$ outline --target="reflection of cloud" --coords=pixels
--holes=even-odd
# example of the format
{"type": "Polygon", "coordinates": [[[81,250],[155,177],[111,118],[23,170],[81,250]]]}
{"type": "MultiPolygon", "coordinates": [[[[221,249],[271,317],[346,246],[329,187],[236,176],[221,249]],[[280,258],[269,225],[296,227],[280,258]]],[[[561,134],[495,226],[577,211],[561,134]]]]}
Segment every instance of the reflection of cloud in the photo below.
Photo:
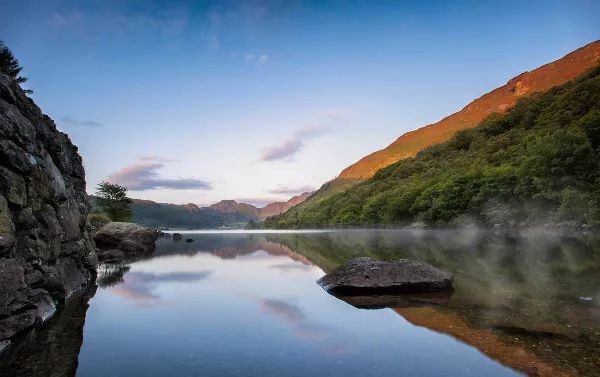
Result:
{"type": "Polygon", "coordinates": [[[292,157],[302,149],[306,140],[319,136],[326,132],[325,127],[319,126],[312,126],[308,127],[304,127],[296,132],[287,140],[280,144],[269,147],[264,150],[260,157],[260,161],[270,161],[281,160],[292,157]]]}
{"type": "Polygon", "coordinates": [[[110,291],[117,295],[133,301],[142,306],[150,306],[158,303],[160,297],[153,292],[157,284],[163,283],[176,282],[181,283],[194,282],[205,278],[210,275],[211,271],[200,271],[196,272],[174,272],[162,274],[158,274],[143,272],[131,272],[126,274],[123,279],[123,284],[111,288],[110,291]]]}
{"type": "Polygon", "coordinates": [[[110,175],[107,180],[113,183],[119,184],[126,187],[131,190],[140,191],[162,188],[177,189],[192,189],[211,190],[212,186],[209,182],[194,178],[175,178],[177,179],[162,178],[158,176],[157,170],[165,166],[161,161],[145,159],[145,162],[141,162],[129,165],[110,175]]]}
{"type": "Polygon", "coordinates": [[[300,270],[307,271],[305,270],[310,270],[313,268],[309,265],[307,265],[299,263],[285,263],[283,264],[271,265],[270,268],[277,269],[284,271],[296,270],[300,270]]]}
{"type": "Polygon", "coordinates": [[[297,335],[303,338],[310,338],[315,339],[324,337],[325,333],[323,328],[307,321],[305,313],[297,306],[291,303],[282,300],[270,299],[261,299],[260,302],[264,312],[278,317],[282,319],[293,327],[297,335]]]}

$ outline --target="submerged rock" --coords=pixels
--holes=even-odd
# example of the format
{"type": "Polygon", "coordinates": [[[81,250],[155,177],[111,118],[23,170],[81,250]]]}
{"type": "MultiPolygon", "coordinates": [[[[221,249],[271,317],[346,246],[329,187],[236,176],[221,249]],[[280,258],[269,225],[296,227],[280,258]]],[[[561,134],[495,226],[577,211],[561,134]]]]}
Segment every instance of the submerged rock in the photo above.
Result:
{"type": "Polygon", "coordinates": [[[369,257],[361,257],[349,261],[318,280],[318,284],[326,290],[331,292],[392,291],[427,291],[450,290],[452,285],[453,274],[439,269],[427,264],[412,260],[404,259],[393,261],[377,261],[369,257]]]}
{"type": "Polygon", "coordinates": [[[125,258],[131,258],[152,253],[155,249],[155,243],[158,238],[158,232],[154,230],[148,229],[134,223],[118,222],[112,222],[107,224],[97,231],[94,238],[96,245],[100,250],[100,256],[107,252],[107,257],[116,257],[116,252],[109,253],[108,251],[116,249],[122,251],[125,258]]]}
{"type": "Polygon", "coordinates": [[[188,238],[184,241],[187,243],[191,243],[195,241],[194,240],[190,238],[188,238]]]}

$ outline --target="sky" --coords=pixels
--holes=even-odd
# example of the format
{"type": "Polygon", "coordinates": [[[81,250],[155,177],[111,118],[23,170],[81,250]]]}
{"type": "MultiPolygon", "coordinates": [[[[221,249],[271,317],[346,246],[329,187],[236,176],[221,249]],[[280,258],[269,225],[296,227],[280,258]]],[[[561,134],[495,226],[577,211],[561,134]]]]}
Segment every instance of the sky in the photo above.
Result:
{"type": "Polygon", "coordinates": [[[29,80],[24,86],[33,90],[32,98],[78,146],[86,169],[88,192],[93,193],[97,184],[105,179],[128,186],[131,197],[171,203],[211,204],[225,198],[261,205],[315,189],[365,155],[386,146],[403,133],[433,123],[522,72],[536,68],[600,37],[600,1],[277,1],[130,1],[126,0],[60,1],[3,0],[0,12],[0,37],[19,59],[29,80]]]}

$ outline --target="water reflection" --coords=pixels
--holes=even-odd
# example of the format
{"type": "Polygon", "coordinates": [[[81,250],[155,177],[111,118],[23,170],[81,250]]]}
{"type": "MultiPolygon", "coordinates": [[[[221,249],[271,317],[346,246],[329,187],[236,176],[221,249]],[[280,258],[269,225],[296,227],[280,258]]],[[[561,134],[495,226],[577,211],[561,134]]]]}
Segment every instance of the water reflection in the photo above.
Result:
{"type": "Polygon", "coordinates": [[[27,364],[27,375],[48,375],[41,365],[55,366],[65,375],[73,375],[76,367],[78,376],[124,375],[128,376],[199,375],[216,376],[281,375],[378,376],[388,374],[419,375],[514,375],[516,371],[534,375],[595,375],[600,368],[600,239],[591,236],[554,234],[534,232],[511,236],[476,231],[350,231],[321,233],[239,234],[185,234],[195,242],[186,243],[160,239],[154,257],[128,264],[101,267],[97,281],[99,288],[86,315],[83,346],[80,342],[87,299],[60,314],[26,346],[21,346],[6,363],[13,375],[27,364]],[[454,272],[454,292],[411,295],[347,296],[331,297],[314,282],[324,273],[359,255],[382,259],[413,258],[454,272]]]}
{"type": "Polygon", "coordinates": [[[31,331],[23,335],[15,341],[9,353],[0,359],[0,375],[8,377],[17,376],[33,376],[62,377],[75,376],[78,365],[78,357],[83,340],[83,330],[89,301],[97,289],[93,286],[85,290],[74,294],[63,308],[42,328],[31,331]]]}

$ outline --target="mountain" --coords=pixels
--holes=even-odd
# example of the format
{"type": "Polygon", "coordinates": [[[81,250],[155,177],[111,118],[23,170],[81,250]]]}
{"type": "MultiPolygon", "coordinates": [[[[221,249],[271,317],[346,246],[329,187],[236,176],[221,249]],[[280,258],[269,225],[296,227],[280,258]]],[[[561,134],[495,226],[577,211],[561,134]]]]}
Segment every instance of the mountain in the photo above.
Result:
{"type": "Polygon", "coordinates": [[[237,214],[245,216],[251,219],[259,219],[259,209],[251,204],[243,203],[239,203],[234,200],[221,200],[220,202],[213,204],[207,207],[217,212],[227,214],[237,214]]]}
{"type": "Polygon", "coordinates": [[[265,207],[259,208],[247,203],[239,203],[234,200],[223,200],[208,207],[209,208],[221,213],[230,214],[237,214],[253,220],[263,220],[268,217],[280,214],[297,205],[305,201],[313,193],[309,192],[306,192],[293,197],[287,201],[283,202],[273,202],[266,205],[265,207]]]}
{"type": "Polygon", "coordinates": [[[133,221],[144,226],[160,228],[181,228],[196,229],[209,228],[232,227],[242,227],[252,218],[238,213],[224,213],[210,208],[200,207],[192,203],[180,205],[176,204],[158,203],[149,200],[133,199],[131,206],[133,213],[133,221]]]}
{"type": "MultiPolygon", "coordinates": [[[[318,202],[310,200],[266,221],[264,226],[279,228],[378,225],[389,224],[408,224],[416,220],[437,226],[475,221],[489,225],[532,225],[567,221],[577,224],[600,225],[600,67],[596,67],[577,79],[539,94],[528,96],[521,95],[515,106],[490,115],[475,127],[458,131],[447,141],[423,149],[412,158],[402,159],[380,170],[373,176],[341,192],[322,199],[318,202]]],[[[561,63],[542,67],[549,72],[570,72],[563,63],[570,61],[580,64],[582,55],[600,60],[600,43],[596,42],[563,58],[561,63]]],[[[532,89],[544,87],[531,81],[535,74],[512,80],[515,93],[531,93],[532,89]]],[[[505,92],[505,86],[496,91],[505,92]]],[[[422,139],[421,144],[430,142],[422,139]]]]}
{"type": "Polygon", "coordinates": [[[428,146],[440,143],[449,140],[457,131],[474,127],[492,113],[503,113],[513,106],[519,99],[537,92],[543,92],[555,86],[563,84],[574,79],[600,63],[600,41],[595,41],[570,53],[555,61],[528,72],[523,73],[511,79],[504,85],[493,90],[468,104],[461,110],[444,118],[437,122],[402,135],[387,147],[368,155],[346,168],[334,179],[321,187],[308,202],[316,202],[344,190],[361,181],[372,177],[378,170],[402,159],[413,157],[420,151],[428,146]]]}

